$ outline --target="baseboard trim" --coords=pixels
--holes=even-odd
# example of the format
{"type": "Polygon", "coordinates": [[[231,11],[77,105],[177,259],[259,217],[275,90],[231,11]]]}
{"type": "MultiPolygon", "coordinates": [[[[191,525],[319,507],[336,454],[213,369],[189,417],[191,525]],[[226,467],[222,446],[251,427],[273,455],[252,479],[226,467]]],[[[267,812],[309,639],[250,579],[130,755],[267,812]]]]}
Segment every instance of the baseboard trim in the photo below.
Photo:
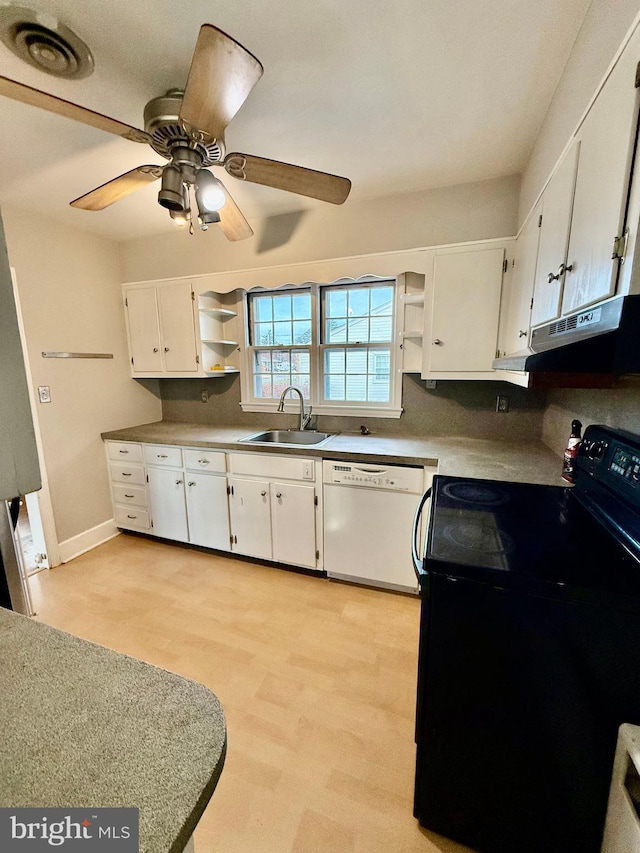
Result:
{"type": "Polygon", "coordinates": [[[87,552],[120,534],[120,532],[116,526],[115,519],[112,518],[71,538],[59,543],[59,551],[61,562],[65,563],[87,552]]]}

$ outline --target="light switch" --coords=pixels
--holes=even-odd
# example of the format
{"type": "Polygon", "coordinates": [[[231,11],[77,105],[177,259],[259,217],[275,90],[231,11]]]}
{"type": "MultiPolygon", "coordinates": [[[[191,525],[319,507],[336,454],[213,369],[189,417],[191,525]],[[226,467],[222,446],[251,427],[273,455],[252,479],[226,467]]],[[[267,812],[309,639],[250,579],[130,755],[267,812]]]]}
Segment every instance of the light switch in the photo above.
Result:
{"type": "Polygon", "coordinates": [[[38,390],[39,400],[42,403],[47,403],[51,402],[50,386],[38,386],[38,390]]]}

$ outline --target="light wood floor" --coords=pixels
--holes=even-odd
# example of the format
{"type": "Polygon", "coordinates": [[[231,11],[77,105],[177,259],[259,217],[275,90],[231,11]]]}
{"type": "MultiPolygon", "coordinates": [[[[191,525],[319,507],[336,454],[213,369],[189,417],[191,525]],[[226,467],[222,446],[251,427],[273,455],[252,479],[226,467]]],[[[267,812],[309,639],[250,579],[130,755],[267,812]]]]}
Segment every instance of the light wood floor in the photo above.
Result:
{"type": "Polygon", "coordinates": [[[39,620],[204,683],[216,693],[224,705],[228,727],[228,756],[220,782],[195,834],[197,853],[462,853],[465,848],[421,830],[411,813],[415,750],[413,736],[419,608],[418,599],[346,585],[225,557],[123,535],[68,564],[32,577],[31,587],[39,620]]]}

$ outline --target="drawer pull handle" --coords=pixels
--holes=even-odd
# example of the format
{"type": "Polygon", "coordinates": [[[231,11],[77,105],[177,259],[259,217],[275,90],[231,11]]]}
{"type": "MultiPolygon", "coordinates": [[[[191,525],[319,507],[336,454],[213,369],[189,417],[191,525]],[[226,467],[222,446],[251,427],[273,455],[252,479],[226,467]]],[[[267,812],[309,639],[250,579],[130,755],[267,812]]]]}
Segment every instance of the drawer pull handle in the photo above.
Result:
{"type": "Polygon", "coordinates": [[[439,346],[443,345],[443,341],[439,339],[434,339],[433,344],[439,346]]]}
{"type": "Polygon", "coordinates": [[[128,514],[127,517],[130,519],[136,519],[137,517],[138,516],[128,514]]]}
{"type": "Polygon", "coordinates": [[[175,482],[176,485],[179,485],[183,483],[184,482],[180,479],[177,479],[175,482]]]}
{"type": "Polygon", "coordinates": [[[189,487],[197,485],[196,484],[196,482],[194,481],[189,481],[188,484],[189,487]]]}
{"type": "Polygon", "coordinates": [[[158,347],[154,347],[153,350],[154,353],[157,353],[159,351],[158,347]]]}
{"type": "Polygon", "coordinates": [[[208,459],[200,459],[197,461],[201,464],[206,465],[210,463],[210,460],[208,459]]]}
{"type": "Polygon", "coordinates": [[[168,456],[167,454],[157,454],[157,458],[161,459],[165,459],[169,457],[168,456]]]}
{"type": "Polygon", "coordinates": [[[130,473],[125,472],[121,472],[123,477],[129,477],[133,475],[130,473]]]}
{"type": "Polygon", "coordinates": [[[282,493],[276,493],[276,497],[277,499],[281,499],[282,497],[282,493]]]}
{"type": "Polygon", "coordinates": [[[119,453],[124,454],[128,454],[129,452],[129,450],[121,450],[123,449],[119,450],[119,453]]]}
{"type": "Polygon", "coordinates": [[[127,498],[131,499],[135,497],[135,495],[133,494],[124,494],[125,498],[127,498]]]}
{"type": "Polygon", "coordinates": [[[167,352],[169,352],[169,347],[164,347],[164,351],[167,352]]]}
{"type": "Polygon", "coordinates": [[[264,497],[267,495],[267,492],[263,490],[262,492],[261,490],[261,496],[264,497]]]}

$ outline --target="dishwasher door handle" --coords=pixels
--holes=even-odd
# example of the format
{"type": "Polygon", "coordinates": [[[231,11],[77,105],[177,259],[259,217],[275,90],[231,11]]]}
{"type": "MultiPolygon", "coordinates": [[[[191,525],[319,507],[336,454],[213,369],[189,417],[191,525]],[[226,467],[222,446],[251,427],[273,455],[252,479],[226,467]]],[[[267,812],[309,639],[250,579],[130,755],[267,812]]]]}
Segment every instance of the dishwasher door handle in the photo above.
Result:
{"type": "Polygon", "coordinates": [[[412,558],[416,575],[419,583],[424,573],[423,561],[419,555],[419,535],[421,518],[424,507],[427,501],[431,496],[432,490],[430,487],[423,495],[416,510],[413,524],[412,537],[412,558]]]}

